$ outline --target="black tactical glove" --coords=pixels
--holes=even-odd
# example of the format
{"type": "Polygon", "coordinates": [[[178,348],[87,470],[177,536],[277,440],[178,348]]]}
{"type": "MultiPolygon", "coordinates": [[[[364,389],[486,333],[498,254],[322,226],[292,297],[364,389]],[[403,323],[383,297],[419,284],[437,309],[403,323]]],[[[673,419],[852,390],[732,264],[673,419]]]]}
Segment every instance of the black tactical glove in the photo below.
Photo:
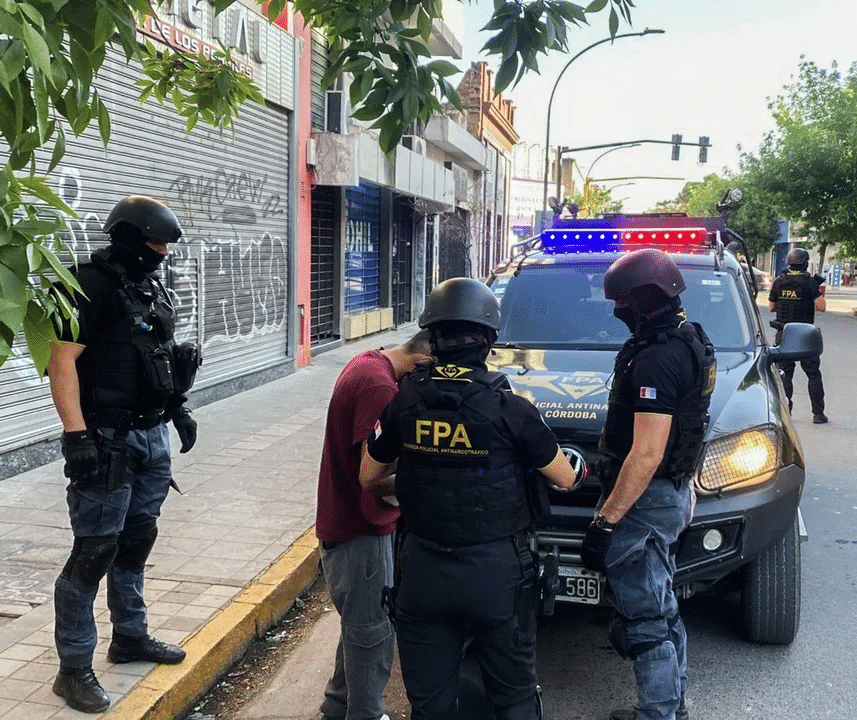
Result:
{"type": "Polygon", "coordinates": [[[613,530],[599,527],[593,521],[588,528],[581,547],[581,559],[585,567],[591,570],[603,573],[606,571],[606,559],[612,539],[613,530]]]}
{"type": "Polygon", "coordinates": [[[180,453],[187,453],[195,444],[197,437],[197,423],[191,416],[191,409],[181,406],[172,411],[172,421],[177,431],[182,444],[180,449],[180,453]]]}
{"type": "Polygon", "coordinates": [[[61,437],[61,443],[62,453],[65,459],[64,475],[74,483],[86,484],[94,482],[97,478],[99,468],[97,447],[92,433],[88,430],[64,432],[61,437]]]}
{"type": "Polygon", "coordinates": [[[816,281],[819,287],[823,284],[825,283],[825,278],[819,274],[812,275],[812,279],[816,281]]]}

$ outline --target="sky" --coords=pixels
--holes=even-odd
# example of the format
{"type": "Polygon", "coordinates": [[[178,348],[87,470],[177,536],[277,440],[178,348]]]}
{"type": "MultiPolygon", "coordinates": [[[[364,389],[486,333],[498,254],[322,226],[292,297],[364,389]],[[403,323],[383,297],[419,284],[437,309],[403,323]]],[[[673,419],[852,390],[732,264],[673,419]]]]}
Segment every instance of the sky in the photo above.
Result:
{"type": "MultiPolygon", "coordinates": [[[[623,200],[626,212],[644,212],[660,200],[674,198],[687,181],[698,180],[709,173],[738,168],[739,149],[754,151],[774,124],[767,105],[796,74],[802,56],[828,69],[835,60],[843,71],[857,60],[857,7],[848,0],[636,0],[632,15],[633,26],[620,25],[619,33],[659,27],[665,34],[625,38],[590,49],[573,62],[563,75],[552,105],[550,143],[572,147],[646,139],[669,140],[677,132],[687,142],[698,142],[699,136],[709,136],[711,144],[706,165],[698,164],[698,147],[682,147],[679,161],[671,161],[670,145],[650,144],[619,150],[598,158],[603,149],[572,154],[581,168],[594,179],[645,176],[680,178],[676,180],[630,179],[601,182],[608,187],[615,186],[614,197],[623,200]]],[[[546,112],[551,90],[571,57],[588,45],[609,35],[607,12],[592,16],[589,27],[569,29],[569,54],[553,52],[539,56],[540,74],[528,73],[517,87],[503,93],[515,106],[515,125],[522,142],[544,145],[546,112]]],[[[491,0],[473,0],[464,7],[465,26],[462,67],[483,59],[495,68],[494,60],[478,53],[490,34],[477,31],[487,22],[493,7],[491,0]]]]}

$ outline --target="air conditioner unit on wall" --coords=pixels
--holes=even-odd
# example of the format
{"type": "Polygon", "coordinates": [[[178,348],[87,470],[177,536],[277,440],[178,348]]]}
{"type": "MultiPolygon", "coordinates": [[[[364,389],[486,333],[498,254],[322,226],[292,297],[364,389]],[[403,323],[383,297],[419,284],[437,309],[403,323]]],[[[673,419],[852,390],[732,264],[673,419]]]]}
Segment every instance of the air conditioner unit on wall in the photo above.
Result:
{"type": "Polygon", "coordinates": [[[404,135],[401,142],[403,146],[420,155],[425,157],[425,141],[422,137],[414,135],[404,135]]]}
{"type": "Polygon", "coordinates": [[[341,134],[347,131],[347,105],[344,91],[340,90],[329,90],[326,92],[325,113],[325,130],[328,132],[341,134]]]}

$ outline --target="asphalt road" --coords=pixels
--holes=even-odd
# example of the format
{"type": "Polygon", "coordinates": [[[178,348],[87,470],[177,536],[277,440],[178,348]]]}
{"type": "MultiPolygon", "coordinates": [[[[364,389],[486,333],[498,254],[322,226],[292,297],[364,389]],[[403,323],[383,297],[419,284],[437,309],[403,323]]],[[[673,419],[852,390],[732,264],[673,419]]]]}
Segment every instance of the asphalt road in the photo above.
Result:
{"type": "MultiPolygon", "coordinates": [[[[802,544],[802,616],[798,637],[790,647],[752,645],[740,637],[740,609],[737,597],[695,597],[680,603],[689,636],[689,709],[692,720],[852,720],[857,717],[857,586],[857,460],[854,443],[857,436],[857,363],[854,351],[857,339],[857,318],[844,305],[839,312],[819,314],[817,321],[823,332],[825,347],[822,360],[829,424],[813,425],[804,375],[798,367],[795,377],[794,420],[806,454],[807,476],[801,507],[809,539],[802,544]]],[[[540,676],[544,688],[545,716],[551,720],[601,720],[614,708],[634,704],[633,676],[630,664],[619,659],[607,642],[607,613],[562,605],[554,617],[541,625],[539,647],[540,676]]]]}

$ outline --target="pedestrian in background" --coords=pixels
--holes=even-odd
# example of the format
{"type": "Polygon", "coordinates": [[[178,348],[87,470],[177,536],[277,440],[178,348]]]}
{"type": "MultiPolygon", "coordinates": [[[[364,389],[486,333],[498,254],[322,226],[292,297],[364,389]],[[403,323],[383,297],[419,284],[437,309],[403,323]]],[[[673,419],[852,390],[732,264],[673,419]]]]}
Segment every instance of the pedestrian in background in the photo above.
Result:
{"type": "Polygon", "coordinates": [[[360,462],[368,440],[373,434],[382,411],[398,390],[398,382],[419,363],[431,360],[428,332],[421,331],[405,344],[392,348],[366,351],[354,357],[342,371],[335,385],[329,405],[319,476],[316,522],[316,534],[320,542],[322,566],[332,600],[341,618],[341,633],[337,648],[334,672],[327,685],[320,710],[325,720],[377,720],[384,717],[382,696],[392,669],[394,645],[392,625],[381,603],[383,588],[393,584],[393,535],[399,514],[394,497],[382,498],[361,488],[359,481],[360,462]]]}
{"type": "Polygon", "coordinates": [[[172,482],[169,433],[165,422],[172,420],[182,442],[181,453],[193,448],[198,428],[184,405],[199,359],[177,349],[173,339],[176,313],[156,271],[169,253],[168,244],[179,240],[181,231],[177,218],[165,204],[146,196],[128,196],[113,208],[103,228],[110,236],[110,246],[97,251],[75,271],[84,295],[75,297],[80,332],[76,339],[69,324],[60,331],[60,342],[53,344],[47,369],[52,397],[63,426],[62,443],[65,476],[69,478],[67,497],[74,542],[71,554],[55,584],[55,640],[61,666],[52,690],[76,710],[95,713],[107,709],[110,701],[91,668],[97,638],[92,606],[102,577],[107,576],[107,599],[113,631],[107,659],[115,664],[143,660],[171,664],[181,662],[186,654],[180,647],[160,642],[148,635],[146,607],[143,596],[144,566],[157,537],[157,519],[172,482]]]}
{"type": "Polygon", "coordinates": [[[708,407],[716,376],[713,346],[699,325],[687,321],[678,296],[686,287],[677,265],[661,250],[644,249],[627,254],[609,266],[604,278],[605,297],[615,301],[614,314],[628,326],[632,334],[617,356],[605,423],[599,448],[606,458],[602,465],[602,498],[582,543],[581,558],[586,567],[606,575],[605,597],[616,610],[610,629],[610,641],[621,657],[633,660],[638,696],[636,709],[612,711],[610,720],[688,720],[685,699],[687,683],[686,635],[673,588],[675,561],[671,548],[692,517],[693,498],[692,475],[699,460],[708,419],[708,407]]]}
{"type": "MultiPolygon", "coordinates": [[[[777,330],[775,344],[780,345],[782,334],[782,327],[789,322],[814,323],[815,312],[826,312],[826,300],[821,291],[821,284],[825,281],[820,275],[810,276],[808,270],[809,253],[804,248],[793,248],[787,256],[788,269],[774,280],[769,295],[768,309],[776,314],[775,326],[777,330]]],[[[801,366],[808,379],[808,388],[814,424],[827,424],[828,419],[824,412],[825,408],[823,383],[820,368],[820,355],[800,361],[801,366]]],[[[793,379],[796,365],[794,361],[779,363],[783,385],[788,399],[790,413],[793,406],[793,379]]]]}
{"type": "Polygon", "coordinates": [[[440,284],[429,294],[418,324],[430,330],[436,365],[423,366],[402,381],[400,391],[381,416],[381,434],[370,442],[360,471],[361,485],[382,494],[394,489],[401,506],[404,535],[399,560],[400,585],[394,590],[397,637],[403,680],[412,709],[411,720],[450,720],[455,717],[459,677],[466,639],[470,637],[497,720],[535,720],[541,716],[535,669],[536,612],[538,603],[537,564],[530,546],[533,533],[533,514],[529,506],[527,482],[543,482],[545,478],[558,487],[572,488],[576,475],[537,410],[527,399],[511,394],[506,375],[488,372],[485,363],[500,324],[499,303],[489,288],[475,279],[453,278],[440,284]],[[546,478],[525,474],[536,467],[546,478]],[[395,479],[390,474],[398,461],[395,479]]]}

